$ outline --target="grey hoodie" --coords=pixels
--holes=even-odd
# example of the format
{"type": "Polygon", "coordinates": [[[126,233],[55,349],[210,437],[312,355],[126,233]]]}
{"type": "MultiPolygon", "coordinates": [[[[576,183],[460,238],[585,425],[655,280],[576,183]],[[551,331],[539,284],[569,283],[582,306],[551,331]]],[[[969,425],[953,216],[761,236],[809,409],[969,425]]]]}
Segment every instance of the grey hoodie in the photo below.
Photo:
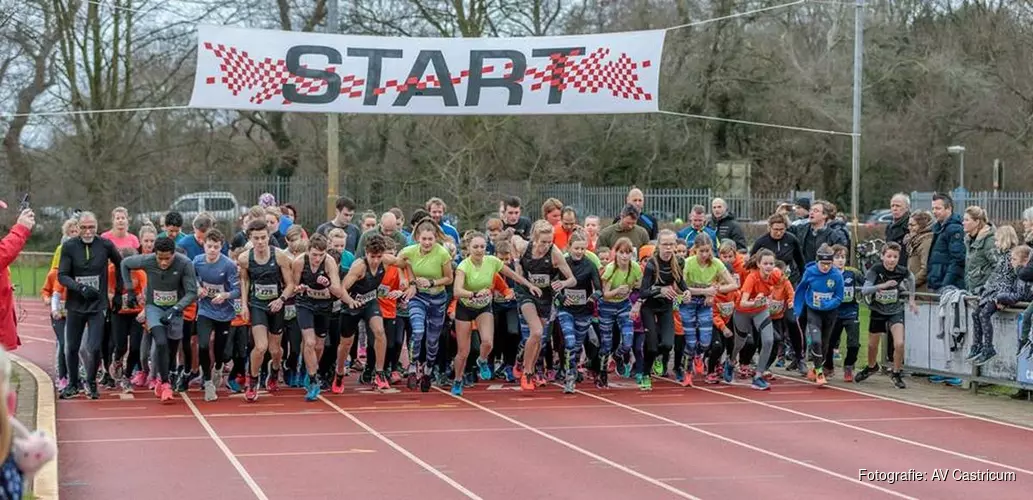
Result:
{"type": "Polygon", "coordinates": [[[192,262],[184,255],[176,253],[169,268],[164,270],[159,267],[156,254],[135,255],[122,260],[121,267],[121,274],[125,282],[131,283],[131,270],[143,269],[147,274],[146,304],[163,308],[176,307],[181,311],[197,299],[197,279],[192,262]]]}

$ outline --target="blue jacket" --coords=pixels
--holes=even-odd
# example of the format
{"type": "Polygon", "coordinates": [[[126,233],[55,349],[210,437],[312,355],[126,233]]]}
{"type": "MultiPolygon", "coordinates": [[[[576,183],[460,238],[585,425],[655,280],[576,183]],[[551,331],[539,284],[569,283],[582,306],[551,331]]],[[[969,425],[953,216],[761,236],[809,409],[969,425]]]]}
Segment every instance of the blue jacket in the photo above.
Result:
{"type": "Polygon", "coordinates": [[[690,225],[689,225],[677,232],[677,237],[685,241],[690,248],[693,246],[696,236],[702,232],[709,236],[714,247],[715,253],[719,245],[718,237],[715,228],[708,226],[704,226],[701,230],[697,230],[690,225]]]}
{"type": "Polygon", "coordinates": [[[200,289],[204,288],[209,292],[209,297],[197,299],[198,311],[198,316],[208,318],[215,321],[226,322],[232,321],[236,315],[234,300],[240,298],[239,276],[237,266],[232,259],[220,254],[218,260],[214,263],[208,263],[203,253],[193,258],[193,264],[200,289]],[[229,293],[229,298],[218,306],[211,301],[215,293],[229,293]]]}
{"type": "Polygon", "coordinates": [[[950,286],[965,290],[965,267],[966,253],[965,236],[961,216],[953,214],[942,223],[938,222],[933,225],[933,239],[931,244],[927,267],[927,282],[930,289],[937,290],[950,286]]]}
{"type": "Polygon", "coordinates": [[[842,272],[834,267],[827,273],[822,273],[816,262],[808,265],[795,291],[794,306],[796,317],[801,318],[806,307],[820,311],[828,311],[837,309],[842,302],[844,295],[844,281],[842,272]]]}

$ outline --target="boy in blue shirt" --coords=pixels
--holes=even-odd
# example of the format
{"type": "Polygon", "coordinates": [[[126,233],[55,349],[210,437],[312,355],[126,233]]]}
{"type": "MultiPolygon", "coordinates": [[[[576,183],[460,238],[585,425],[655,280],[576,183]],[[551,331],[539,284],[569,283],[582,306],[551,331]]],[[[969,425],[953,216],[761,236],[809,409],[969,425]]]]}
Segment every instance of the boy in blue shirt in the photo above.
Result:
{"type": "Polygon", "coordinates": [[[794,303],[794,311],[799,319],[806,313],[806,334],[809,346],[809,354],[813,364],[807,375],[808,379],[817,382],[819,386],[827,384],[823,368],[825,364],[825,346],[829,345],[838,315],[838,309],[843,300],[844,294],[843,274],[833,266],[834,254],[832,248],[824,243],[817,251],[817,262],[808,265],[796,289],[794,303]]]}
{"type": "Polygon", "coordinates": [[[844,245],[836,245],[832,247],[833,253],[833,266],[842,273],[844,284],[844,293],[842,302],[837,310],[838,315],[829,344],[826,346],[823,370],[825,377],[832,377],[834,373],[834,353],[838,349],[842,332],[846,329],[847,341],[847,350],[844,362],[843,381],[848,382],[853,382],[853,371],[859,351],[859,306],[856,296],[860,294],[860,288],[863,283],[863,277],[858,269],[846,266],[848,250],[844,245]]]}

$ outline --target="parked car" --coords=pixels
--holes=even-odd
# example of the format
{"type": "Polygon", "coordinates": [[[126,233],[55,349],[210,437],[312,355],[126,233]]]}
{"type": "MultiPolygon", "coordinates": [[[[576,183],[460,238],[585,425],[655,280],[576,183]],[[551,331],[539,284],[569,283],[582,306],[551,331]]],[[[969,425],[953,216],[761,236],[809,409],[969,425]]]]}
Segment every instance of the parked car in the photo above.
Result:
{"type": "Polygon", "coordinates": [[[870,213],[866,222],[868,224],[888,224],[892,223],[893,219],[891,210],[887,209],[882,209],[878,210],[875,210],[870,213]]]}
{"type": "Polygon", "coordinates": [[[176,211],[182,214],[185,225],[189,225],[194,217],[203,212],[209,213],[219,221],[235,222],[237,218],[246,212],[248,207],[241,205],[232,193],[224,191],[208,191],[185,194],[179,197],[173,202],[168,210],[141,213],[136,216],[138,224],[146,220],[150,220],[156,225],[160,224],[162,216],[169,211],[176,211]]]}

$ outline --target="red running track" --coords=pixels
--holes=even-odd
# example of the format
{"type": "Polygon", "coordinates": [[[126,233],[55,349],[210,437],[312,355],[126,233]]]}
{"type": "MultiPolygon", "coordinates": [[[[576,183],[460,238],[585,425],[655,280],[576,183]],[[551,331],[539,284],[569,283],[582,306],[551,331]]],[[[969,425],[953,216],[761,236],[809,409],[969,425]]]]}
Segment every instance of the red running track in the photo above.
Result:
{"type": "MultiPolygon", "coordinates": [[[[263,397],[255,404],[223,393],[218,401],[207,404],[194,389],[171,405],[162,405],[149,393],[126,395],[104,393],[100,400],[58,401],[60,493],[64,499],[135,497],[180,499],[186,496],[241,499],[334,498],[344,494],[388,498],[402,488],[423,498],[621,498],[631,495],[653,498],[841,498],[1028,498],[1033,478],[1033,430],[832,388],[819,389],[800,380],[779,379],[768,393],[724,385],[687,389],[659,380],[651,393],[641,393],[628,382],[602,392],[590,387],[570,396],[551,386],[528,394],[500,384],[479,384],[458,399],[442,391],[379,394],[353,387],[344,395],[325,394],[318,402],[306,403],[297,389],[263,397]],[[1011,481],[934,481],[929,477],[936,469],[1014,473],[1011,481]],[[926,473],[925,481],[872,481],[859,477],[859,469],[926,473]]],[[[18,352],[52,373],[54,339],[41,308],[25,305],[31,312],[20,328],[25,345],[18,352]]]]}

